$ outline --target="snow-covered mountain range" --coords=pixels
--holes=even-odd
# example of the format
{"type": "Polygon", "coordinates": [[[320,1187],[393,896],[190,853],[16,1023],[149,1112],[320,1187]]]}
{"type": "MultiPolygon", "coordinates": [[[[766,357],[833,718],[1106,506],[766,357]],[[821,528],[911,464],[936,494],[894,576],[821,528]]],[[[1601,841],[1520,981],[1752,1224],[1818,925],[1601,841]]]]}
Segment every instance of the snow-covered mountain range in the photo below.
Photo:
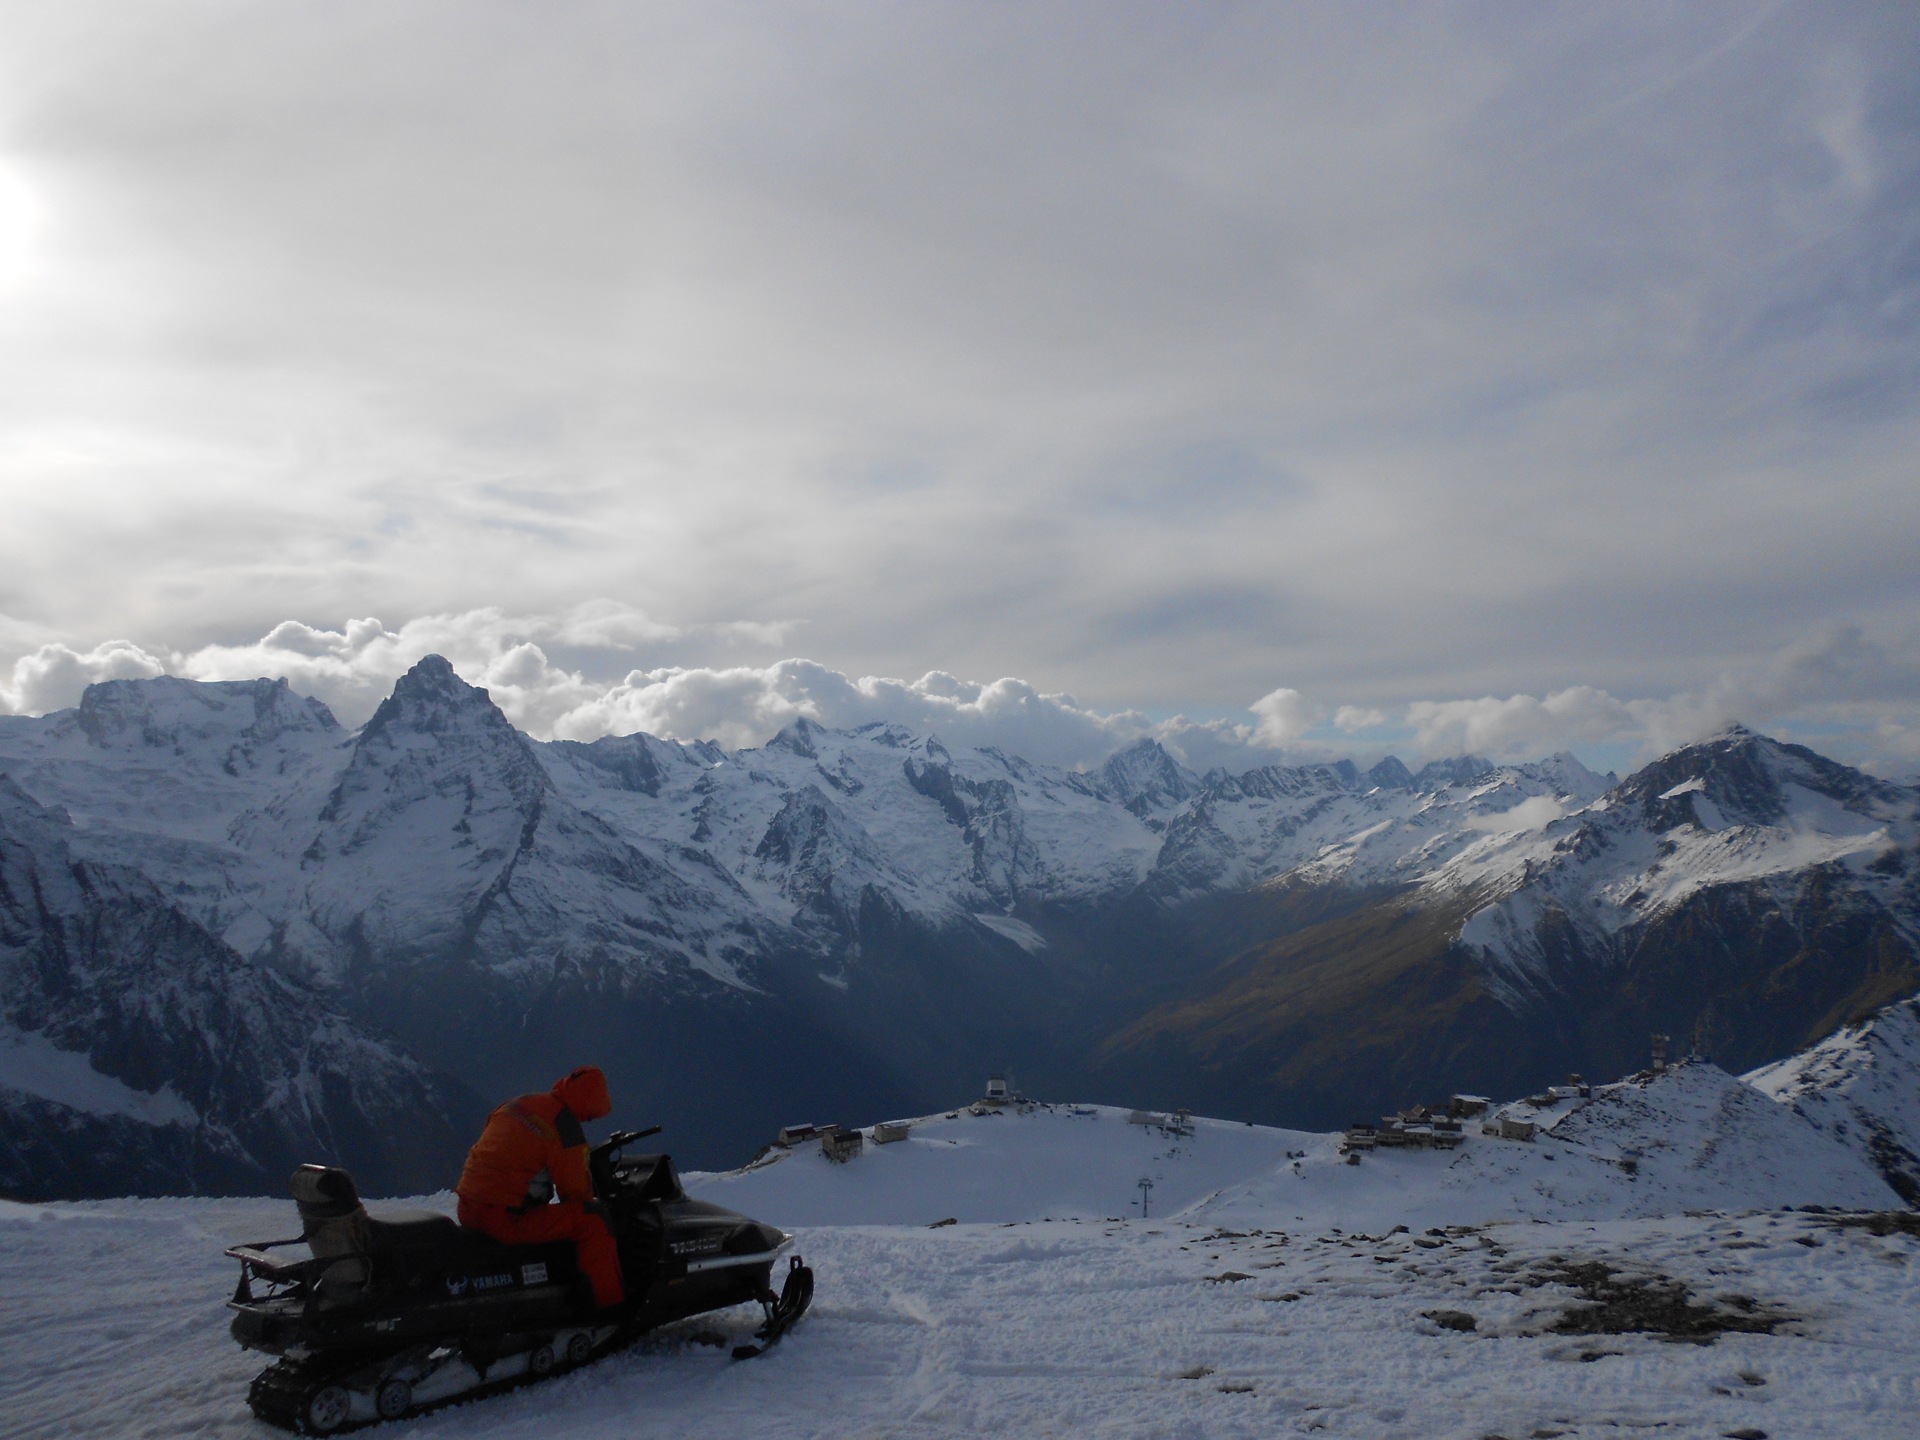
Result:
{"type": "MultiPolygon", "coordinates": [[[[40,871],[126,876],[219,956],[232,984],[279,985],[394,1054],[485,1095],[541,1084],[583,1058],[606,1063],[623,1106],[711,1136],[694,1160],[736,1159],[792,1109],[921,1110],[1008,1063],[1032,1084],[1272,1120],[1324,1124],[1446,1085],[1511,1094],[1575,1069],[1617,1074],[1641,1063],[1651,1029],[1743,1068],[1784,1057],[1920,987],[1920,795],[1738,729],[1616,781],[1565,757],[1508,767],[1465,756],[1412,773],[1397,761],[1194,774],[1148,740],[1081,774],[878,724],[840,733],[801,720],[756,750],[631,735],[586,743],[532,741],[437,656],[416,665],[358,733],[280,682],[115,681],[92,686],[74,711],[0,719],[0,776],[40,818],[14,842],[40,871]]],[[[74,1051],[85,1008],[23,1010],[8,982],[8,1019],[27,1046],[74,1051]]],[[[147,1095],[168,1076],[94,1048],[92,1068],[147,1095]]],[[[176,1020],[152,1020],[156,1055],[176,1020]]]]}

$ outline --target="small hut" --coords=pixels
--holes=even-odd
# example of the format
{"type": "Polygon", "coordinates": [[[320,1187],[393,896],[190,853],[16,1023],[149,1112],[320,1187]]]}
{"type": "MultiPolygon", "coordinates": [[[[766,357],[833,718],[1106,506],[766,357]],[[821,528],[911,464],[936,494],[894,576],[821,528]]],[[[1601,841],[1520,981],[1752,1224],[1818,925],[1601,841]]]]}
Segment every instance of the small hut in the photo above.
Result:
{"type": "Polygon", "coordinates": [[[860,1131],[843,1129],[837,1125],[823,1126],[820,1133],[822,1152],[828,1160],[838,1163],[844,1163],[862,1153],[865,1142],[860,1131]]]}

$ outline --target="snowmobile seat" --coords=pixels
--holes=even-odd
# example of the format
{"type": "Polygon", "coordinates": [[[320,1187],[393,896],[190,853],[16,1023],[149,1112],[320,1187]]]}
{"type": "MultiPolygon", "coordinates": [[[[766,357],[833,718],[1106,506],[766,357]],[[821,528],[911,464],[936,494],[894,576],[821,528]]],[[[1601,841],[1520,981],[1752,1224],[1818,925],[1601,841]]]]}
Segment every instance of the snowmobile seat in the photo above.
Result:
{"type": "Polygon", "coordinates": [[[369,1212],[370,1255],[378,1269],[391,1274],[395,1269],[414,1277],[446,1271],[505,1271],[532,1262],[544,1262],[552,1274],[571,1273],[575,1268],[573,1243],[565,1240],[534,1245],[515,1245],[497,1239],[479,1230],[457,1224],[453,1218],[431,1210],[381,1207],[369,1212]]]}
{"type": "MultiPolygon", "coordinates": [[[[361,1201],[351,1174],[343,1168],[308,1164],[295,1171],[291,1185],[303,1222],[303,1237],[316,1258],[344,1260],[348,1257],[390,1256],[397,1252],[443,1252],[458,1245],[459,1228],[451,1216],[419,1208],[385,1207],[370,1212],[361,1201]]],[[[351,1264],[340,1264],[328,1272],[342,1279],[364,1279],[364,1269],[354,1276],[351,1264]]]]}
{"type": "Polygon", "coordinates": [[[378,1288],[444,1272],[511,1271],[529,1263],[543,1263],[555,1278],[571,1277],[578,1269],[571,1241],[517,1247],[460,1224],[442,1212],[418,1208],[381,1206],[370,1211],[361,1201],[351,1174],[342,1168],[307,1164],[294,1173],[291,1186],[303,1220],[303,1237],[316,1259],[330,1261],[317,1281],[323,1308],[349,1303],[363,1297],[371,1281],[378,1288]]]}
{"type": "Polygon", "coordinates": [[[453,1243],[460,1228],[453,1218],[437,1211],[400,1207],[382,1207],[369,1211],[369,1248],[376,1251],[430,1249],[438,1251],[453,1243]]]}
{"type": "Polygon", "coordinates": [[[308,1164],[300,1166],[291,1176],[290,1189],[302,1219],[304,1239],[315,1259],[329,1262],[319,1279],[318,1286],[322,1305],[345,1302],[364,1288],[368,1277],[366,1259],[370,1236],[370,1223],[350,1173],[342,1168],[308,1164]]]}
{"type": "Polygon", "coordinates": [[[401,1206],[381,1206],[376,1210],[368,1210],[367,1218],[371,1224],[373,1248],[385,1246],[412,1246],[416,1244],[440,1244],[445,1233],[459,1229],[452,1215],[445,1215],[437,1210],[415,1210],[401,1206]]]}

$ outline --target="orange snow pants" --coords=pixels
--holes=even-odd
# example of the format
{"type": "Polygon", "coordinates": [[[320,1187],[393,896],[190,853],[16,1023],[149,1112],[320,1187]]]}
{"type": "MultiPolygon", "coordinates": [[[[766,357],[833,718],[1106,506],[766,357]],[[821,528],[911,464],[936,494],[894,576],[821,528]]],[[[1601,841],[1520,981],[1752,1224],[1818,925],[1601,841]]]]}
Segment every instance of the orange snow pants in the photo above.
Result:
{"type": "Polygon", "coordinates": [[[596,1305],[604,1307],[621,1303],[624,1293],[617,1244],[606,1221],[577,1203],[567,1202],[534,1206],[521,1211],[460,1198],[457,1212],[459,1222],[509,1244],[541,1244],[567,1238],[575,1243],[580,1267],[590,1280],[596,1305]]]}

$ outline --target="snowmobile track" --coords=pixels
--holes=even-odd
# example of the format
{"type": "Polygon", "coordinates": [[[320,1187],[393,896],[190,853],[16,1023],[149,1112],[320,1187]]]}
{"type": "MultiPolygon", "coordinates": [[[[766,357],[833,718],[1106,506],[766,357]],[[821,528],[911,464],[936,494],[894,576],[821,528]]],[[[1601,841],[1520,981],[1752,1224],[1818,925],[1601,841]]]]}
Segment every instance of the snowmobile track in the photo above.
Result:
{"type": "Polygon", "coordinates": [[[343,1434],[395,1420],[416,1418],[451,1405],[493,1397],[580,1369],[638,1343],[646,1332],[618,1330],[575,1361],[558,1354],[546,1369],[527,1369],[415,1404],[409,1389],[395,1393],[396,1404],[386,1405],[388,1379],[369,1387],[358,1382],[374,1366],[390,1366],[401,1357],[281,1360],[257,1375],[249,1388],[248,1404],[257,1419],[301,1436],[343,1434]],[[370,1388],[377,1414],[353,1415],[353,1395],[368,1393],[370,1388]]]}

